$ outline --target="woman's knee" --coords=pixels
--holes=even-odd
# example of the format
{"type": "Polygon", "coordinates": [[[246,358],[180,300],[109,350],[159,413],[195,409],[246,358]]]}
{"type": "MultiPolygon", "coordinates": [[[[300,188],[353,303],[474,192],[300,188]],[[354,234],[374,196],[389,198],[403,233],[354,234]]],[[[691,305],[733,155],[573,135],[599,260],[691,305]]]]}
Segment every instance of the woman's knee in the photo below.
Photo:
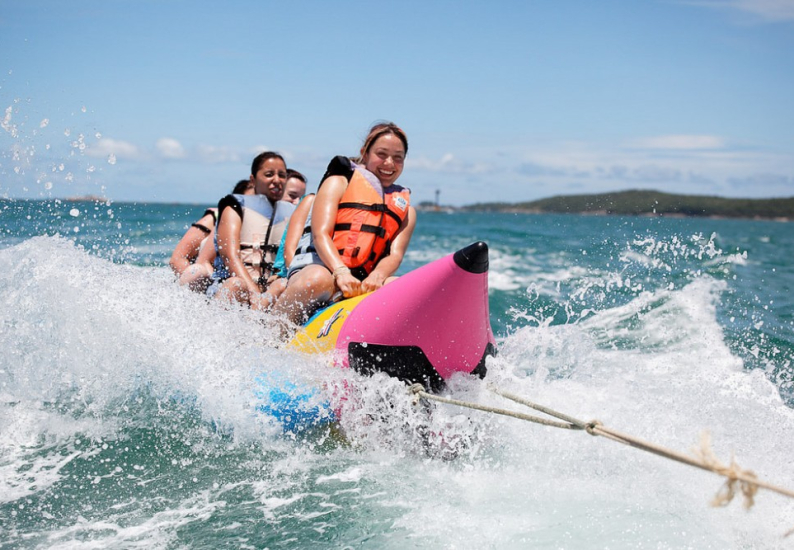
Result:
{"type": "Polygon", "coordinates": [[[310,293],[328,291],[329,287],[333,287],[333,277],[327,269],[323,266],[315,265],[311,265],[303,269],[298,275],[300,279],[295,281],[296,287],[313,291],[310,293]]]}
{"type": "Polygon", "coordinates": [[[240,302],[247,302],[248,298],[248,293],[242,280],[237,277],[231,277],[222,282],[220,287],[215,296],[220,299],[227,300],[231,302],[235,301],[240,302]]]}

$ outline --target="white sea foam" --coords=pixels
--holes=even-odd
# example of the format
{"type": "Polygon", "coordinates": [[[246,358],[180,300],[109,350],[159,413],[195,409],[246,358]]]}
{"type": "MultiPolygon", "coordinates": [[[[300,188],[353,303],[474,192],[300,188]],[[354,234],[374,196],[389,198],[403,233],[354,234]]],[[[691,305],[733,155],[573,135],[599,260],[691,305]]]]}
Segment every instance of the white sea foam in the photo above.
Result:
{"type": "MultiPolygon", "coordinates": [[[[714,306],[724,284],[704,278],[678,291],[642,294],[625,306],[603,311],[576,325],[525,329],[505,340],[488,376],[498,385],[586,421],[596,418],[611,427],[686,453],[697,444],[703,429],[711,433],[716,454],[727,464],[735,451],[737,462],[776,484],[794,487],[794,476],[785,465],[793,449],[790,442],[794,427],[794,412],[783,404],[776,389],[759,371],[743,372],[741,361],[730,353],[715,317],[714,306]]],[[[578,520],[585,520],[581,525],[566,529],[581,544],[588,528],[600,535],[626,541],[623,534],[604,532],[603,518],[623,518],[616,523],[644,525],[636,534],[646,536],[654,532],[670,547],[717,547],[745,543],[760,547],[775,546],[794,518],[791,508],[779,507],[781,497],[769,492],[759,496],[757,509],[746,515],[735,502],[728,510],[710,510],[706,504],[720,483],[715,477],[582,434],[568,433],[504,422],[505,435],[515,445],[510,454],[526,451],[528,470],[538,475],[518,474],[535,495],[566,502],[555,514],[571,526],[578,520]],[[674,525],[679,532],[664,532],[663,524],[674,525]]],[[[540,511],[534,511],[544,523],[552,520],[540,511]]]]}
{"type": "Polygon", "coordinates": [[[56,549],[153,548],[164,548],[173,543],[177,531],[188,527],[193,523],[200,523],[209,519],[215,511],[224,506],[222,501],[211,500],[208,490],[186,499],[177,506],[168,510],[155,513],[150,517],[137,521],[130,521],[130,514],[121,514],[113,520],[90,520],[82,517],[73,525],[46,533],[47,548],[56,549]]]}
{"type": "MultiPolygon", "coordinates": [[[[351,513],[364,515],[357,536],[364,537],[371,519],[385,522],[400,536],[376,541],[382,547],[502,547],[591,547],[595,539],[600,547],[772,548],[781,546],[780,536],[794,525],[794,510],[783,497],[761,490],[750,513],[735,502],[722,510],[707,505],[722,483],[719,477],[578,431],[565,431],[445,405],[434,407],[432,418],[413,403],[399,382],[379,376],[363,379],[350,374],[356,389],[342,422],[350,439],[325,450],[283,437],[271,420],[255,413],[251,385],[255,371],[278,370],[333,385],[339,383],[340,372],[286,350],[274,348],[275,336],[265,316],[219,306],[175,287],[166,270],[116,265],[89,255],[61,238],[37,238],[1,251],[0,296],[9,307],[0,312],[0,343],[8,351],[1,370],[0,491],[6,502],[17,502],[55,486],[71,463],[90,458],[74,438],[112,439],[144,391],[162,399],[162,407],[181,399],[227,440],[208,429],[189,434],[196,457],[174,456],[177,471],[226,444],[232,453],[256,445],[231,481],[219,474],[213,489],[158,495],[145,504],[122,498],[101,520],[77,516],[71,525],[59,524],[36,534],[48,548],[163,547],[176,544],[178,531],[204,525],[228,506],[253,507],[264,528],[290,522],[321,532],[340,528],[351,513]],[[147,512],[147,506],[168,499],[167,509],[147,512]]],[[[715,311],[726,283],[702,275],[674,288],[634,291],[624,304],[595,308],[572,324],[527,326],[503,338],[498,357],[489,359],[485,383],[461,376],[451,382],[447,395],[484,404],[521,410],[486,389],[490,383],[583,420],[597,419],[613,428],[685,453],[698,444],[702,430],[709,430],[716,455],[727,464],[733,452],[739,465],[778,485],[793,488],[794,415],[761,371],[747,372],[725,342],[715,311]]],[[[120,462],[116,466],[140,484],[157,484],[157,479],[120,462]]],[[[243,527],[249,519],[224,524],[230,538],[252,536],[243,527]]],[[[550,271],[547,279],[593,276],[592,272],[550,271]]],[[[90,488],[113,480],[88,471],[84,482],[90,488]]],[[[161,410],[140,421],[156,422],[161,410]]]]}

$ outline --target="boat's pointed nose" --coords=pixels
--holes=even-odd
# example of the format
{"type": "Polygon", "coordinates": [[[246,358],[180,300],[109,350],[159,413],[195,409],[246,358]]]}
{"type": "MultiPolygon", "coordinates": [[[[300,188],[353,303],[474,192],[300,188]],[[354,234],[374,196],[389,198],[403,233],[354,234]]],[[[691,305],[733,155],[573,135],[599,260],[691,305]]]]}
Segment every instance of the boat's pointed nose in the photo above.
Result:
{"type": "Polygon", "coordinates": [[[455,252],[453,258],[456,265],[467,272],[476,274],[487,272],[489,267],[488,248],[487,242],[479,241],[455,252]]]}
{"type": "Polygon", "coordinates": [[[335,344],[343,363],[364,374],[381,372],[437,390],[456,372],[484,377],[486,356],[495,355],[496,347],[490,325],[488,294],[488,246],[483,242],[477,242],[422,266],[398,278],[362,299],[348,315],[340,329],[335,344]]]}

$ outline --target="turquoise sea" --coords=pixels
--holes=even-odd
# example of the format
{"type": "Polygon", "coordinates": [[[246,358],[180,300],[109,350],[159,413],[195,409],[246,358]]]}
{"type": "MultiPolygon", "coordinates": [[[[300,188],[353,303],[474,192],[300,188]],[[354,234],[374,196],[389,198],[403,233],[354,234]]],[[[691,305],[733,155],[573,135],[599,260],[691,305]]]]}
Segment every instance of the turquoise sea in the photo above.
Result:
{"type": "MultiPolygon", "coordinates": [[[[343,417],[339,425],[298,436],[284,435],[272,418],[257,412],[252,380],[264,371],[319,385],[339,379],[325,356],[306,357],[278,346],[268,315],[220,306],[175,285],[166,263],[175,243],[206,205],[180,205],[0,200],[0,479],[0,548],[611,548],[791,548],[794,543],[794,500],[762,488],[748,511],[738,497],[726,507],[709,506],[723,482],[720,477],[601,438],[446,405],[435,405],[431,422],[436,440],[416,436],[425,419],[398,381],[379,376],[357,379],[358,413],[343,417]]],[[[607,426],[687,454],[708,434],[716,457],[751,470],[768,482],[794,491],[794,234],[791,224],[766,221],[421,212],[403,273],[481,239],[490,245],[490,310],[499,348],[484,381],[460,377],[444,393],[458,399],[521,410],[488,391],[489,383],[583,420],[598,419],[607,426]]]]}

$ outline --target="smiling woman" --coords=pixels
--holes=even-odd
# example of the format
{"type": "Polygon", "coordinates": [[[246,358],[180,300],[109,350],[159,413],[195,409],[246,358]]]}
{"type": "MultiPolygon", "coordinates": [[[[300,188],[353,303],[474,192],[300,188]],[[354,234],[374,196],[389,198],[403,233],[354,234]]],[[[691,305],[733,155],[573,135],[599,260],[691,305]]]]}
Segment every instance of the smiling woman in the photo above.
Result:
{"type": "Polygon", "coordinates": [[[406,134],[396,124],[388,122],[377,124],[371,128],[357,158],[335,157],[330,163],[320,185],[305,230],[311,232],[311,242],[294,257],[289,267],[287,287],[273,309],[298,324],[315,310],[331,300],[334,295],[352,297],[376,290],[385,284],[398,268],[404,256],[416,222],[416,212],[410,205],[410,190],[394,183],[401,175],[408,146],[406,134]]]}

